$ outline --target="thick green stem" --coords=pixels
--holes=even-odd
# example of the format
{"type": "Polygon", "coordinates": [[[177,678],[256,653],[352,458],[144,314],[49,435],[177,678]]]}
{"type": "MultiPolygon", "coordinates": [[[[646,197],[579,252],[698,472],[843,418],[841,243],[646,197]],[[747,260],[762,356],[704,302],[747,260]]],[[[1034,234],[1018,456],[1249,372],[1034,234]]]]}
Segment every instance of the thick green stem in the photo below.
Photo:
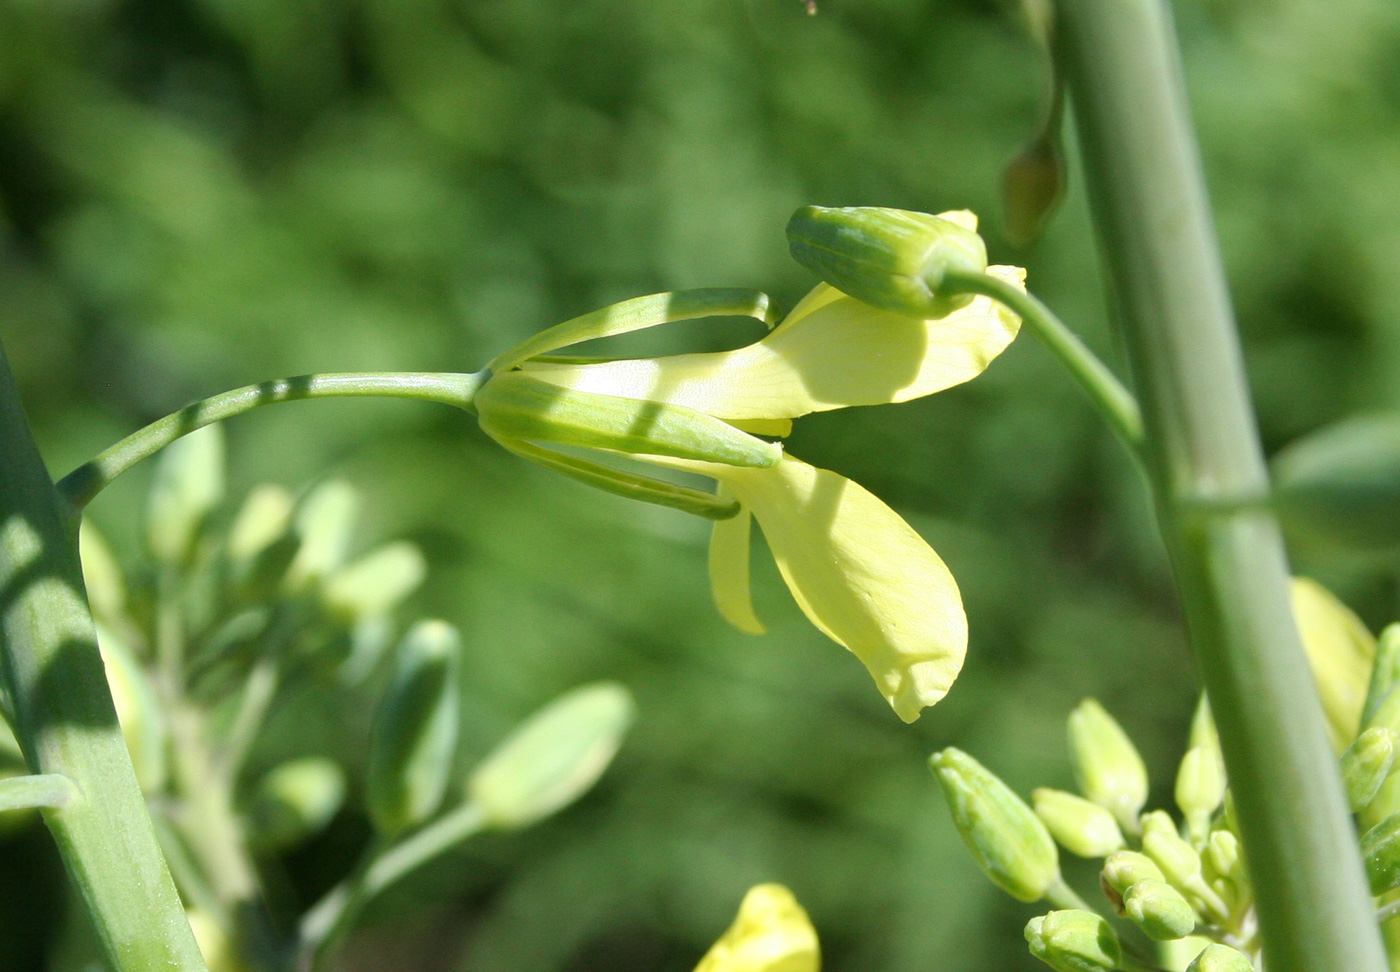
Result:
{"type": "Polygon", "coordinates": [[[1387,967],[1322,711],[1291,613],[1286,558],[1277,524],[1266,507],[1253,502],[1267,495],[1268,485],[1185,98],[1173,28],[1162,0],[1060,0],[1057,56],[1071,87],[1093,215],[1109,268],[1144,413],[1159,520],[1172,560],[1191,638],[1217,722],[1256,892],[1266,959],[1271,972],[1383,972],[1387,967]]]}
{"type": "Polygon", "coordinates": [[[471,373],[363,373],[307,375],[264,382],[239,388],[196,402],[133,433],[60,480],[58,490],[74,509],[80,509],[120,474],[182,436],[204,426],[277,402],[307,399],[350,397],[395,397],[439,402],[469,409],[476,392],[489,376],[489,372],[471,373]]]}
{"type": "Polygon", "coordinates": [[[32,770],[40,774],[62,774],[75,784],[81,796],[64,808],[45,811],[46,819],[103,947],[114,972],[194,972],[205,968],[151,825],[116,716],[85,595],[77,547],[77,524],[49,478],[27,425],[4,353],[0,347],[0,650],[0,671],[12,706],[11,721],[32,770]]]}
{"type": "Polygon", "coordinates": [[[1059,360],[1081,386],[1113,430],[1136,457],[1141,458],[1144,442],[1143,422],[1139,406],[1132,394],[1103,362],[1045,305],[1033,295],[993,275],[949,272],[943,276],[942,288],[948,291],[982,294],[1001,303],[1021,317],[1024,324],[1059,360]]]}

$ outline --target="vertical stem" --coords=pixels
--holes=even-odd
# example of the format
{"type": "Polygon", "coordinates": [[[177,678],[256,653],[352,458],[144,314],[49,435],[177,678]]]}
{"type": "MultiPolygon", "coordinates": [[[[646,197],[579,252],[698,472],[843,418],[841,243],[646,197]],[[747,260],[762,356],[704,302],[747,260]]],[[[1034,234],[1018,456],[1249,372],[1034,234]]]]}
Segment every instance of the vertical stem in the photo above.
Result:
{"type": "Polygon", "coordinates": [[[1073,97],[1091,203],[1140,391],[1159,520],[1172,560],[1191,638],[1217,721],[1257,895],[1269,972],[1379,972],[1387,968],[1323,716],[1290,609],[1287,565],[1278,526],[1268,510],[1251,501],[1267,495],[1268,485],[1185,98],[1174,32],[1164,0],[1059,0],[1059,58],[1073,97]]]}
{"type": "Polygon", "coordinates": [[[78,559],[76,520],[59,498],[29,431],[4,353],[0,347],[0,672],[10,696],[14,728],[33,772],[66,776],[77,786],[81,797],[65,808],[45,811],[46,820],[103,945],[110,966],[117,972],[201,972],[205,968],[157,841],[120,731],[95,638],[78,559]]]}

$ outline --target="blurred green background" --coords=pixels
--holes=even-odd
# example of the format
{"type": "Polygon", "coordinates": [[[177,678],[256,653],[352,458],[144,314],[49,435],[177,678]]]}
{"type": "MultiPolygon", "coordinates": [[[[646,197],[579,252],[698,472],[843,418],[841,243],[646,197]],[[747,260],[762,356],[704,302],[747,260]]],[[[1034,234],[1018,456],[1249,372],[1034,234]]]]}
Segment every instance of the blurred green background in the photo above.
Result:
{"type": "MultiPolygon", "coordinates": [[[[1018,252],[1000,230],[999,171],[1035,125],[1045,68],[1011,10],[988,0],[824,0],[817,17],[784,0],[0,0],[0,330],[46,458],[60,474],[134,427],[202,395],[263,378],[325,370],[470,370],[536,329],[607,302],[671,288],[759,287],[790,307],[814,281],[787,257],[782,226],[800,203],[978,210],[995,260],[1027,265],[1032,288],[1115,363],[1090,229],[1077,187],[1040,242],[1018,252]]],[[[613,770],[585,801],[537,830],[480,842],[436,864],[378,904],[348,956],[354,968],[518,972],[685,972],[726,925],[749,884],[782,880],[812,912],[831,972],[1034,969],[1019,930],[1033,911],[995,892],[962,848],[923,761],[948,743],[970,750],[1018,788],[1070,784],[1062,720],[1081,696],[1097,695],[1139,741],[1165,804],[1194,696],[1190,663],[1140,477],[1048,354],[1025,338],[971,385],[909,404],[815,415],[799,422],[791,450],[860,481],[905,514],[949,562],[964,591],[973,632],[966,671],[947,701],[907,728],[887,709],[859,664],[802,619],[764,552],[756,557],[757,604],[772,633],[753,639],[726,628],[708,603],[703,522],[599,493],[526,465],[489,444],[466,413],[401,401],[285,405],[231,424],[233,494],[266,479],[297,489],[333,473],[364,491],[369,524],[362,545],[407,536],[428,552],[432,576],[410,607],[454,621],[466,633],[464,761],[485,752],[516,719],[578,682],[612,677],[636,692],[640,718],[613,770]]],[[[1343,415],[1394,406],[1400,398],[1400,7],[1389,0],[1192,0],[1176,4],[1211,186],[1268,449],[1343,415]]],[[[44,969],[61,926],[63,882],[42,827],[0,837],[0,971],[44,969]]],[[[1300,548],[1299,567],[1332,585],[1375,627],[1396,615],[1394,558],[1300,548]]],[[[126,559],[137,559],[146,469],[104,493],[92,515],[126,559]]],[[[365,825],[349,818],[288,863],[316,889],[337,877],[365,825]]],[[[754,336],[748,326],[688,324],[649,333],[633,346],[653,353],[736,345],[754,336]]],[[[281,734],[314,750],[337,737],[314,704],[280,713],[281,734]]]]}

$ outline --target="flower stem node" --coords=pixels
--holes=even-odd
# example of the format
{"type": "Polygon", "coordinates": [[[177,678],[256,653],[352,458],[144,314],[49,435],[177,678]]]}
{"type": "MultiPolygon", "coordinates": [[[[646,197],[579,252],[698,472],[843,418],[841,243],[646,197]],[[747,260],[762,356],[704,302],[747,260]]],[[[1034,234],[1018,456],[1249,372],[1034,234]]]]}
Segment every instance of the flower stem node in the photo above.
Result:
{"type": "Polygon", "coordinates": [[[391,683],[375,717],[370,744],[367,787],[367,801],[372,822],[380,833],[391,837],[424,822],[439,809],[448,782],[458,733],[458,690],[456,685],[460,640],[456,629],[443,621],[420,621],[409,630],[400,644],[391,683]]]}
{"type": "Polygon", "coordinates": [[[1072,853],[1084,858],[1103,858],[1123,848],[1125,842],[1117,822],[1111,813],[1100,806],[1077,795],[1054,789],[1040,788],[1032,792],[1032,801],[1035,811],[1058,843],[1072,853]]]}
{"type": "Polygon", "coordinates": [[[1206,946],[1188,966],[1185,972],[1254,972],[1254,967],[1249,958],[1237,950],[1219,943],[1213,943],[1206,946]]]}
{"type": "Polygon", "coordinates": [[[1106,920],[1091,912],[1080,910],[1061,910],[1031,919],[1024,932],[1031,954],[1058,972],[1110,972],[1119,968],[1122,955],[1119,941],[1106,920]]]}
{"type": "Polygon", "coordinates": [[[1078,785],[1084,796],[1113,813],[1126,833],[1135,836],[1139,831],[1138,815],[1147,800],[1148,778],[1144,762],[1130,739],[1121,727],[1095,699],[1085,699],[1069,716],[1068,733],[1071,756],[1078,785]]]}
{"type": "Polygon", "coordinates": [[[733,924],[711,948],[697,966],[694,972],[818,972],[820,965],[819,943],[815,932],[805,911],[786,887],[778,884],[763,884],[753,887],[745,896],[733,924]]]}
{"type": "Polygon", "coordinates": [[[940,783],[958,829],[977,862],[992,881],[1017,900],[1028,902],[1039,900],[1060,877],[1057,851],[1046,825],[1006,784],[969,755],[955,748],[950,747],[930,757],[930,767],[940,783]]]}
{"type": "Polygon", "coordinates": [[[1382,726],[1374,726],[1364,731],[1341,757],[1341,770],[1351,811],[1355,813],[1365,809],[1372,801],[1389,775],[1395,762],[1397,744],[1400,738],[1393,730],[1382,726]]]}
{"type": "Polygon", "coordinates": [[[986,246],[976,231],[976,218],[966,211],[934,215],[875,207],[831,208],[805,205],[792,216],[787,227],[790,252],[797,261],[837,289],[874,307],[916,318],[937,318],[969,305],[972,295],[939,293],[947,272],[981,274],[987,269],[986,246]]]}
{"type": "Polygon", "coordinates": [[[632,721],[635,707],[627,690],[616,683],[604,682],[576,688],[548,704],[520,725],[475,769],[466,786],[469,799],[479,808],[490,825],[507,830],[527,826],[563,808],[590,789],[610,763],[632,721]]]}
{"type": "Polygon", "coordinates": [[[1184,937],[1192,932],[1196,923],[1196,913],[1179,891],[1163,881],[1147,879],[1133,883],[1123,896],[1124,914],[1138,926],[1153,941],[1169,941],[1184,937]]]}

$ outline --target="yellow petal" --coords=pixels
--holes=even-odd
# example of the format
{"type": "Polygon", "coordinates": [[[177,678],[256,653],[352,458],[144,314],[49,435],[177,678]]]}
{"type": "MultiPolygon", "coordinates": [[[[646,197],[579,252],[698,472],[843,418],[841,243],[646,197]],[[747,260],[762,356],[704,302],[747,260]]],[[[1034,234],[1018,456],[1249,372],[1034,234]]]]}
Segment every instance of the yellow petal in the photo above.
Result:
{"type": "Polygon", "coordinates": [[[708,952],[696,968],[694,972],[818,972],[820,965],[818,939],[806,913],[787,888],[776,883],[755,886],[745,897],[733,924],[708,952]]]}
{"type": "MultiPolygon", "coordinates": [[[[820,283],[776,329],[759,342],[733,351],[649,359],[631,359],[595,364],[527,363],[522,367],[534,377],[575,390],[682,405],[727,420],[794,418],[812,412],[851,406],[900,402],[936,392],[974,378],[1015,339],[1020,319],[988,298],[979,296],[968,306],[937,320],[921,321],[875,309],[820,283]]],[[[988,272],[1021,285],[1025,272],[1013,267],[988,267],[988,272]]]]}
{"type": "Polygon", "coordinates": [[[902,518],[872,494],[848,479],[785,455],[778,464],[765,470],[648,456],[647,461],[716,478],[756,517],[787,585],[807,617],[824,633],[853,652],[866,665],[879,690],[902,720],[909,722],[945,695],[961,668],[967,644],[967,624],[956,582],[940,558],[902,518]]]}
{"type": "Polygon", "coordinates": [[[1293,610],[1322,701],[1334,747],[1338,753],[1343,752],[1357,736],[1376,649],[1376,640],[1358,617],[1328,590],[1310,578],[1293,578],[1291,589],[1293,610]]]}
{"type": "MultiPolygon", "coordinates": [[[[708,563],[714,601],[722,617],[739,630],[752,634],[763,634],[766,630],[755,614],[752,605],[750,578],[750,553],[751,513],[742,507],[738,514],[728,519],[715,521],[710,543],[708,563]]],[[[720,486],[716,499],[723,500],[733,499],[726,487],[720,486]]]]}

